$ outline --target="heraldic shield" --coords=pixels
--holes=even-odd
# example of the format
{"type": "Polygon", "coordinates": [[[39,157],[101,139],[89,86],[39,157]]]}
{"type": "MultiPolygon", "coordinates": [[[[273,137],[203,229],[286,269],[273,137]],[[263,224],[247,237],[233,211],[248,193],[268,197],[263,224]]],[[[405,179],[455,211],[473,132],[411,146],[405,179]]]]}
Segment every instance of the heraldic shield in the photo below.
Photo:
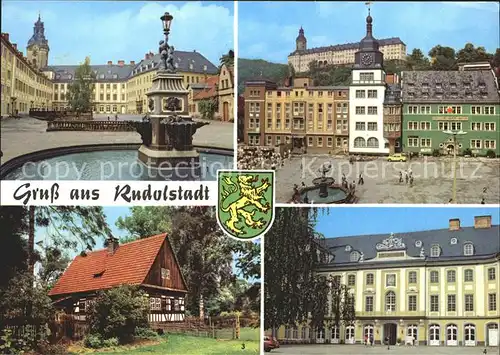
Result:
{"type": "Polygon", "coordinates": [[[271,226],[274,219],[274,188],[275,180],[274,171],[264,170],[218,170],[218,193],[217,216],[219,224],[225,233],[234,238],[241,240],[250,240],[262,236],[271,226]]]}

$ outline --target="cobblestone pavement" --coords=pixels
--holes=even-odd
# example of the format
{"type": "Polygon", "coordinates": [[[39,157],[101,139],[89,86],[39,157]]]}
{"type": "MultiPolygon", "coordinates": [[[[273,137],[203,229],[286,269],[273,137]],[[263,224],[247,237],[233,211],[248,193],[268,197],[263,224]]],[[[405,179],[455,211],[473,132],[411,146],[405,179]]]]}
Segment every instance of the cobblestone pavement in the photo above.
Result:
{"type": "MultiPolygon", "coordinates": [[[[286,203],[291,199],[294,183],[299,185],[303,182],[308,186],[312,186],[312,179],[320,176],[318,169],[324,163],[329,162],[333,169],[325,175],[331,176],[340,184],[343,172],[346,176],[349,182],[356,181],[356,195],[359,199],[358,203],[373,203],[436,204],[448,203],[452,196],[453,176],[452,172],[453,160],[447,157],[435,158],[434,157],[414,159],[410,162],[387,162],[384,158],[363,162],[355,162],[352,166],[346,158],[310,155],[303,157],[294,157],[285,161],[285,165],[276,171],[276,200],[280,203],[286,203]],[[399,183],[399,171],[405,172],[409,167],[412,171],[414,179],[413,187],[405,183],[399,183]],[[358,186],[358,177],[361,172],[364,179],[364,185],[358,186]]],[[[479,204],[484,196],[486,204],[499,204],[500,182],[500,159],[472,158],[459,158],[457,162],[457,202],[461,204],[479,204]]],[[[314,201],[310,194],[309,199],[314,201]]]]}
{"type": "MultiPolygon", "coordinates": [[[[460,355],[481,355],[485,347],[445,347],[417,346],[413,347],[409,346],[391,346],[389,351],[385,346],[366,347],[363,345],[282,345],[280,348],[272,350],[270,354],[279,354],[324,355],[332,354],[337,355],[359,355],[370,354],[377,355],[386,354],[403,355],[407,354],[434,355],[445,355],[449,354],[460,355]]],[[[487,354],[498,354],[498,348],[487,348],[487,354]]]]}
{"type": "MultiPolygon", "coordinates": [[[[24,117],[20,119],[9,118],[1,120],[0,145],[3,155],[1,159],[1,164],[17,156],[45,149],[77,145],[92,144],[117,143],[141,143],[139,134],[134,132],[72,132],[68,131],[62,132],[46,132],[46,122],[28,117],[24,117]]],[[[234,144],[233,133],[233,123],[224,123],[217,121],[211,121],[210,125],[205,126],[199,129],[196,133],[193,140],[195,145],[204,145],[232,149],[234,144]]],[[[119,115],[119,120],[136,120],[141,119],[142,115],[119,115]]],[[[107,119],[107,115],[96,115],[97,120],[107,119]]]]}

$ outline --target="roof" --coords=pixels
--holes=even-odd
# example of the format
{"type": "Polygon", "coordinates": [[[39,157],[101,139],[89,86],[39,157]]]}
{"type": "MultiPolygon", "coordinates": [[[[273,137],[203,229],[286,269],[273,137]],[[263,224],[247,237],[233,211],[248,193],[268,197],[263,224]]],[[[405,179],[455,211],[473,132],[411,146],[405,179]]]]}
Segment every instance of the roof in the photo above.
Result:
{"type": "MultiPolygon", "coordinates": [[[[106,64],[104,65],[91,65],[92,70],[96,76],[96,82],[124,81],[128,79],[135,65],[127,64],[120,65],[118,64],[106,64]]],[[[79,65],[58,65],[56,66],[49,66],[43,69],[45,71],[51,71],[55,73],[53,78],[54,82],[72,82],[75,77],[75,72],[79,65]]]]}
{"type": "MultiPolygon", "coordinates": [[[[189,72],[214,75],[218,73],[218,68],[200,53],[196,51],[189,52],[187,51],[180,51],[174,50],[174,64],[178,72],[189,72]]],[[[153,70],[154,68],[158,67],[160,60],[160,53],[148,56],[137,64],[133,70],[132,75],[136,75],[144,72],[153,70]]]]}
{"type": "Polygon", "coordinates": [[[36,23],[35,21],[32,37],[29,40],[27,46],[28,47],[30,47],[34,45],[37,45],[42,48],[49,49],[48,42],[45,36],[44,31],[44,23],[41,21],[40,14],[36,23]]]}
{"type": "Polygon", "coordinates": [[[219,79],[218,75],[215,77],[211,77],[207,79],[205,83],[206,85],[202,90],[195,93],[193,97],[193,100],[199,100],[209,98],[216,96],[217,96],[217,87],[219,79]]]}
{"type": "Polygon", "coordinates": [[[139,285],[144,281],[159,252],[162,245],[167,238],[166,233],[142,239],[120,245],[114,254],[110,255],[107,249],[103,249],[91,252],[85,256],[77,255],[53,288],[49,292],[49,296],[86,292],[111,288],[124,284],[133,285],[139,285]],[[93,276],[103,272],[102,276],[98,277],[93,276]]]}
{"type": "MultiPolygon", "coordinates": [[[[300,51],[294,51],[289,55],[302,55],[309,54],[326,52],[331,51],[339,51],[353,49],[360,49],[360,42],[356,42],[354,43],[350,43],[327,46],[312,48],[306,50],[300,51]]],[[[393,37],[391,38],[381,39],[377,40],[380,47],[388,45],[394,45],[399,44],[406,45],[399,37],[393,37]]]]}
{"type": "Polygon", "coordinates": [[[386,87],[385,95],[384,104],[391,105],[397,105],[401,104],[401,86],[398,84],[387,84],[386,87]]]}
{"type": "Polygon", "coordinates": [[[403,102],[408,103],[435,102],[482,103],[489,102],[494,103],[498,103],[500,99],[498,94],[494,76],[492,72],[487,70],[469,71],[406,71],[402,72],[402,76],[403,102]]]}
{"type": "MultiPolygon", "coordinates": [[[[423,231],[404,233],[395,233],[394,238],[401,238],[404,244],[404,248],[393,250],[406,250],[407,256],[419,258],[421,251],[423,247],[426,256],[430,255],[431,245],[438,244],[442,250],[440,257],[427,257],[426,262],[453,260],[470,260],[471,256],[464,256],[463,251],[463,245],[468,242],[472,242],[474,246],[474,258],[490,256],[494,256],[500,252],[500,226],[495,225],[490,228],[484,228],[464,227],[456,231],[452,231],[445,229],[423,231]],[[457,238],[457,244],[451,244],[451,238],[457,238]],[[420,248],[419,245],[418,240],[421,244],[420,248]]],[[[370,235],[330,238],[324,239],[325,247],[330,250],[335,257],[330,263],[334,265],[343,264],[359,265],[359,262],[350,262],[350,252],[355,251],[363,253],[364,263],[377,256],[377,252],[376,245],[391,237],[389,234],[377,234],[375,235],[370,235]],[[346,249],[346,245],[351,247],[346,249]]],[[[404,262],[411,263],[411,259],[404,262]]]]}

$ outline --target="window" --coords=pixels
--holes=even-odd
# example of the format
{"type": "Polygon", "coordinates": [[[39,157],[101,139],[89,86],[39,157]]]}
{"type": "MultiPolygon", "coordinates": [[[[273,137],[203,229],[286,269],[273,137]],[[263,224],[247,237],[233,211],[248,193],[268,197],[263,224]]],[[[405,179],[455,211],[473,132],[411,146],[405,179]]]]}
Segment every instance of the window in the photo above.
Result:
{"type": "Polygon", "coordinates": [[[313,137],[308,137],[308,146],[313,146],[313,137]]]}
{"type": "Polygon", "coordinates": [[[414,137],[409,137],[408,140],[408,147],[418,147],[418,138],[414,137]]]}
{"type": "Polygon", "coordinates": [[[395,274],[387,274],[386,277],[386,286],[396,286],[396,279],[395,274]]]}
{"type": "Polygon", "coordinates": [[[433,312],[439,312],[439,296],[437,295],[431,295],[430,298],[430,311],[433,312]]]}
{"type": "Polygon", "coordinates": [[[150,309],[153,310],[161,310],[161,298],[152,298],[154,297],[150,298],[150,309]]]}
{"type": "Polygon", "coordinates": [[[370,273],[366,275],[366,285],[373,285],[374,283],[374,274],[370,273]]]}
{"type": "Polygon", "coordinates": [[[494,268],[489,268],[488,271],[488,280],[491,281],[496,280],[496,269],[494,268]]]}
{"type": "Polygon", "coordinates": [[[466,294],[465,297],[465,311],[468,312],[473,312],[474,310],[474,295],[472,294],[466,294]]]}
{"type": "Polygon", "coordinates": [[[484,114],[487,115],[494,115],[495,113],[495,107],[493,106],[485,106],[484,109],[484,114]]]}
{"type": "Polygon", "coordinates": [[[374,73],[360,73],[360,81],[373,81],[374,79],[374,73]]]}
{"type": "Polygon", "coordinates": [[[373,312],[373,296],[366,296],[365,301],[365,311],[368,312],[373,312]]]}
{"type": "Polygon", "coordinates": [[[408,114],[418,114],[418,106],[408,106],[408,114]]]}
{"type": "Polygon", "coordinates": [[[482,145],[482,141],[478,139],[474,139],[470,141],[470,147],[473,149],[481,149],[482,145]]]}
{"type": "Polygon", "coordinates": [[[488,296],[488,311],[495,311],[497,310],[496,293],[489,293],[488,296]]]}
{"type": "Polygon", "coordinates": [[[368,90],[368,98],[377,98],[377,90],[368,90]]]}
{"type": "Polygon", "coordinates": [[[464,245],[464,255],[467,256],[472,256],[474,253],[474,248],[472,243],[468,243],[464,245]]]}
{"type": "Polygon", "coordinates": [[[361,137],[356,137],[354,141],[354,146],[355,148],[366,147],[366,143],[365,139],[361,137]]]}
{"type": "Polygon", "coordinates": [[[333,281],[335,285],[336,283],[338,286],[341,282],[341,276],[337,275],[333,277],[333,281]]]}
{"type": "Polygon", "coordinates": [[[378,148],[379,146],[379,142],[377,138],[372,137],[367,140],[367,147],[374,148],[378,148]]]}
{"type": "Polygon", "coordinates": [[[434,270],[430,272],[430,282],[433,283],[439,283],[439,272],[434,270]]]}
{"type": "Polygon", "coordinates": [[[355,275],[348,275],[348,286],[355,286],[355,275]]]}
{"type": "Polygon", "coordinates": [[[431,114],[431,106],[420,106],[420,114],[431,114]]]}
{"type": "Polygon", "coordinates": [[[358,262],[360,257],[360,255],[358,251],[352,251],[350,255],[350,261],[353,262],[358,262]]]}
{"type": "Polygon", "coordinates": [[[356,122],[355,126],[355,130],[362,131],[366,130],[365,129],[365,122],[356,122]]]}
{"type": "Polygon", "coordinates": [[[420,145],[422,147],[429,147],[433,146],[431,144],[431,139],[429,138],[421,138],[420,145]]]}
{"type": "Polygon", "coordinates": [[[408,300],[408,310],[411,311],[417,311],[417,296],[415,295],[409,295],[408,300]]]}
{"type": "Polygon", "coordinates": [[[333,137],[327,137],[327,147],[332,147],[333,145],[333,137]]]}
{"type": "Polygon", "coordinates": [[[356,96],[356,98],[365,98],[366,91],[364,90],[356,90],[355,94],[356,96]]]}
{"type": "Polygon", "coordinates": [[[496,141],[494,140],[484,140],[484,148],[487,149],[496,149],[496,141]]]}
{"type": "Polygon", "coordinates": [[[418,130],[418,122],[414,121],[409,121],[408,124],[408,130],[418,130]]]}
{"type": "Polygon", "coordinates": [[[355,111],[357,115],[364,115],[365,113],[365,107],[363,106],[356,106],[355,111]]]}
{"type": "Polygon", "coordinates": [[[163,279],[170,280],[170,270],[165,268],[161,268],[161,278],[163,279]]]}
{"type": "Polygon", "coordinates": [[[417,272],[415,271],[410,271],[409,274],[409,283],[412,284],[416,284],[417,282],[417,272]]]}
{"type": "Polygon", "coordinates": [[[478,131],[482,130],[481,129],[481,125],[482,126],[481,122],[471,122],[471,130],[478,131]]]}
{"type": "Polygon", "coordinates": [[[301,329],[301,339],[308,339],[308,335],[309,331],[308,333],[309,328],[304,326],[301,329]]]}
{"type": "Polygon", "coordinates": [[[321,137],[317,137],[317,145],[318,147],[322,147],[323,145],[323,138],[321,137]]]}
{"type": "Polygon", "coordinates": [[[466,269],[464,272],[464,281],[467,282],[473,282],[473,270],[471,269],[466,269]]]}
{"type": "Polygon", "coordinates": [[[368,122],[367,128],[368,126],[368,131],[377,131],[377,122],[368,122]]]}
{"type": "Polygon", "coordinates": [[[455,283],[456,281],[456,271],[454,270],[448,270],[447,273],[447,282],[450,283],[455,283]]]}
{"type": "Polygon", "coordinates": [[[441,249],[439,245],[434,245],[431,247],[431,251],[430,256],[433,257],[439,257],[440,255],[441,249]]]}
{"type": "Polygon", "coordinates": [[[484,130],[487,131],[495,131],[495,123],[493,122],[487,122],[485,123],[484,124],[484,130]]]}
{"type": "Polygon", "coordinates": [[[447,311],[450,312],[456,312],[456,295],[454,294],[448,294],[447,297],[447,311]]]}
{"type": "Polygon", "coordinates": [[[431,128],[431,123],[427,121],[421,121],[420,124],[420,130],[430,130],[431,128]]]}
{"type": "Polygon", "coordinates": [[[385,300],[385,308],[386,312],[392,312],[396,310],[396,297],[394,292],[392,291],[390,291],[386,293],[385,300]]]}
{"type": "Polygon", "coordinates": [[[377,107],[375,106],[368,106],[368,114],[371,115],[377,115],[377,107]]]}

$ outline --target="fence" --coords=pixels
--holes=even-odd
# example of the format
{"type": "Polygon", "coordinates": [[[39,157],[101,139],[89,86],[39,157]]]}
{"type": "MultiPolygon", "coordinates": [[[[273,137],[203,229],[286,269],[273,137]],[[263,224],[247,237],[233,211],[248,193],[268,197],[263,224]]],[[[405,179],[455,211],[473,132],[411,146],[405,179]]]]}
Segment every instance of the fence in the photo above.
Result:
{"type": "Polygon", "coordinates": [[[89,121],[71,120],[57,121],[48,121],[46,132],[53,131],[134,131],[135,133],[136,130],[134,126],[127,122],[105,121],[89,121]]]}

